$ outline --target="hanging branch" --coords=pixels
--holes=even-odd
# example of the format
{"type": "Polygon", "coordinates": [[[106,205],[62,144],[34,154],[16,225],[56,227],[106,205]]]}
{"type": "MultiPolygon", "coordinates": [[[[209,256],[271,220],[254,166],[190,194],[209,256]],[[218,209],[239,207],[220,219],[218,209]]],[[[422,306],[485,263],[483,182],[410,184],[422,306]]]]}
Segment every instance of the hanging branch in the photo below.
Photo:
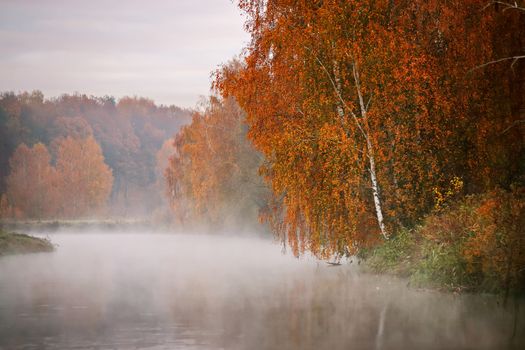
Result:
{"type": "Polygon", "coordinates": [[[525,7],[522,6],[517,4],[517,1],[514,1],[514,3],[512,3],[504,1],[491,1],[482,8],[482,11],[486,9],[492,5],[501,5],[504,7],[502,11],[503,12],[507,11],[512,9],[525,12],[525,7]]]}
{"type": "Polygon", "coordinates": [[[518,55],[520,56],[515,56],[503,58],[484,63],[484,64],[475,67],[468,71],[468,73],[470,73],[474,71],[485,67],[491,65],[501,62],[506,61],[512,60],[513,61],[511,64],[510,68],[512,69],[517,61],[521,59],[525,59],[525,55],[518,55]]]}

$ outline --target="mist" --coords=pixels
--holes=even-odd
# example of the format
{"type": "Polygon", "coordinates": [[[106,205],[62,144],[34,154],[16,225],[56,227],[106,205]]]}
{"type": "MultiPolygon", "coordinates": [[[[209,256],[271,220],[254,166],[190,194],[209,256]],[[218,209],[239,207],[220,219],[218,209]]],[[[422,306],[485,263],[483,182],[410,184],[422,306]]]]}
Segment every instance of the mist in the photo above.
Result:
{"type": "Polygon", "coordinates": [[[280,349],[323,350],[360,349],[525,349],[525,1],[382,1],[186,0],[44,1],[0,0],[0,297],[0,350],[139,349],[280,349]]]}
{"type": "MultiPolygon", "coordinates": [[[[401,280],[359,273],[357,261],[334,267],[307,255],[299,259],[282,251],[278,243],[270,239],[251,237],[151,233],[109,232],[93,230],[80,233],[64,230],[48,235],[58,248],[55,253],[5,257],[0,260],[0,349],[255,349],[377,349],[508,348],[511,340],[515,314],[498,306],[498,299],[411,289],[401,280]]],[[[512,341],[516,349],[525,344],[524,333],[518,332],[512,341]]],[[[523,319],[525,308],[521,307],[519,319],[523,319]]]]}

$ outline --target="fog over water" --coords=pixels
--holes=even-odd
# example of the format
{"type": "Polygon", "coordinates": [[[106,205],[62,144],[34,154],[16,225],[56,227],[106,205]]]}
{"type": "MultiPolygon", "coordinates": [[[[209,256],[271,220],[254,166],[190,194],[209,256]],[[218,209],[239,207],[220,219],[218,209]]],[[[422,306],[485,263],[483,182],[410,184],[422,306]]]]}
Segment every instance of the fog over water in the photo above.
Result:
{"type": "Polygon", "coordinates": [[[358,349],[476,349],[525,348],[524,305],[520,307],[516,334],[511,341],[516,313],[510,307],[505,309],[498,305],[498,299],[480,296],[447,294],[406,288],[406,281],[360,273],[355,263],[332,267],[309,257],[297,259],[288,254],[282,254],[280,245],[268,239],[220,236],[146,233],[139,234],[99,232],[65,233],[50,234],[50,239],[59,246],[54,253],[0,257],[0,349],[358,349]]]}

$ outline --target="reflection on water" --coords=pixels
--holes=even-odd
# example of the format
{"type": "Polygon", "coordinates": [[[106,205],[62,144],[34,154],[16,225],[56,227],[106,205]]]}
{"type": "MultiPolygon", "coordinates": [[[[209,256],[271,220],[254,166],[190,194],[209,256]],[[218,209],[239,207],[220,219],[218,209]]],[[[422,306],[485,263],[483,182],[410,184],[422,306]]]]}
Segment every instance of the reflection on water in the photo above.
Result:
{"type": "Polygon", "coordinates": [[[478,349],[525,348],[525,335],[523,331],[525,305],[521,305],[516,334],[512,339],[515,312],[503,309],[494,298],[452,295],[408,289],[403,281],[360,274],[353,265],[331,267],[311,259],[298,259],[282,254],[278,246],[268,241],[252,238],[233,238],[202,236],[148,234],[82,234],[56,234],[50,237],[59,247],[55,253],[5,257],[0,259],[0,349],[342,349],[424,349],[460,348],[478,349]]]}

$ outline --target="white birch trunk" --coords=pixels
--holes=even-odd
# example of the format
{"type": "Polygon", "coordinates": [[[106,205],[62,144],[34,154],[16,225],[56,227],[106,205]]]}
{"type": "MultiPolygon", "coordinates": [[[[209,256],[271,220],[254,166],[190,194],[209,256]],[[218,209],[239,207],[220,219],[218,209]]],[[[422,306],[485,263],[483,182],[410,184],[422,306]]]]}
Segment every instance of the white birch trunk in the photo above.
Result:
{"type": "Polygon", "coordinates": [[[370,139],[367,116],[367,106],[365,106],[360,86],[360,80],[357,65],[354,61],[353,68],[353,73],[359,100],[361,115],[364,122],[364,136],[366,140],[367,148],[367,156],[369,160],[369,169],[372,186],[373,197],[377,220],[382,236],[387,240],[389,236],[384,223],[384,219],[382,211],[382,206],[380,198],[380,189],[377,178],[373,145],[370,139]]]}
{"type": "Polygon", "coordinates": [[[367,151],[367,156],[369,160],[369,171],[371,180],[374,204],[378,223],[381,234],[386,240],[390,237],[385,225],[380,197],[380,187],[377,179],[377,175],[372,141],[370,139],[367,115],[367,110],[368,104],[365,106],[360,86],[359,72],[355,61],[353,64],[353,74],[358,95],[363,126],[356,115],[346,104],[342,96],[342,92],[341,83],[339,75],[339,68],[337,60],[333,60],[334,68],[333,72],[334,76],[334,80],[325,66],[319,58],[315,57],[318,62],[327,75],[335,91],[340,102],[337,107],[337,111],[341,119],[344,117],[344,111],[343,107],[347,109],[366,141],[367,151]]]}
{"type": "MultiPolygon", "coordinates": [[[[386,239],[388,239],[389,235],[385,227],[383,215],[382,211],[382,207],[379,194],[379,185],[377,179],[376,171],[375,166],[375,160],[370,148],[368,148],[369,168],[370,175],[372,184],[372,189],[374,202],[378,224],[382,235],[386,239]]],[[[371,146],[369,140],[367,140],[367,147],[371,146]]]]}

